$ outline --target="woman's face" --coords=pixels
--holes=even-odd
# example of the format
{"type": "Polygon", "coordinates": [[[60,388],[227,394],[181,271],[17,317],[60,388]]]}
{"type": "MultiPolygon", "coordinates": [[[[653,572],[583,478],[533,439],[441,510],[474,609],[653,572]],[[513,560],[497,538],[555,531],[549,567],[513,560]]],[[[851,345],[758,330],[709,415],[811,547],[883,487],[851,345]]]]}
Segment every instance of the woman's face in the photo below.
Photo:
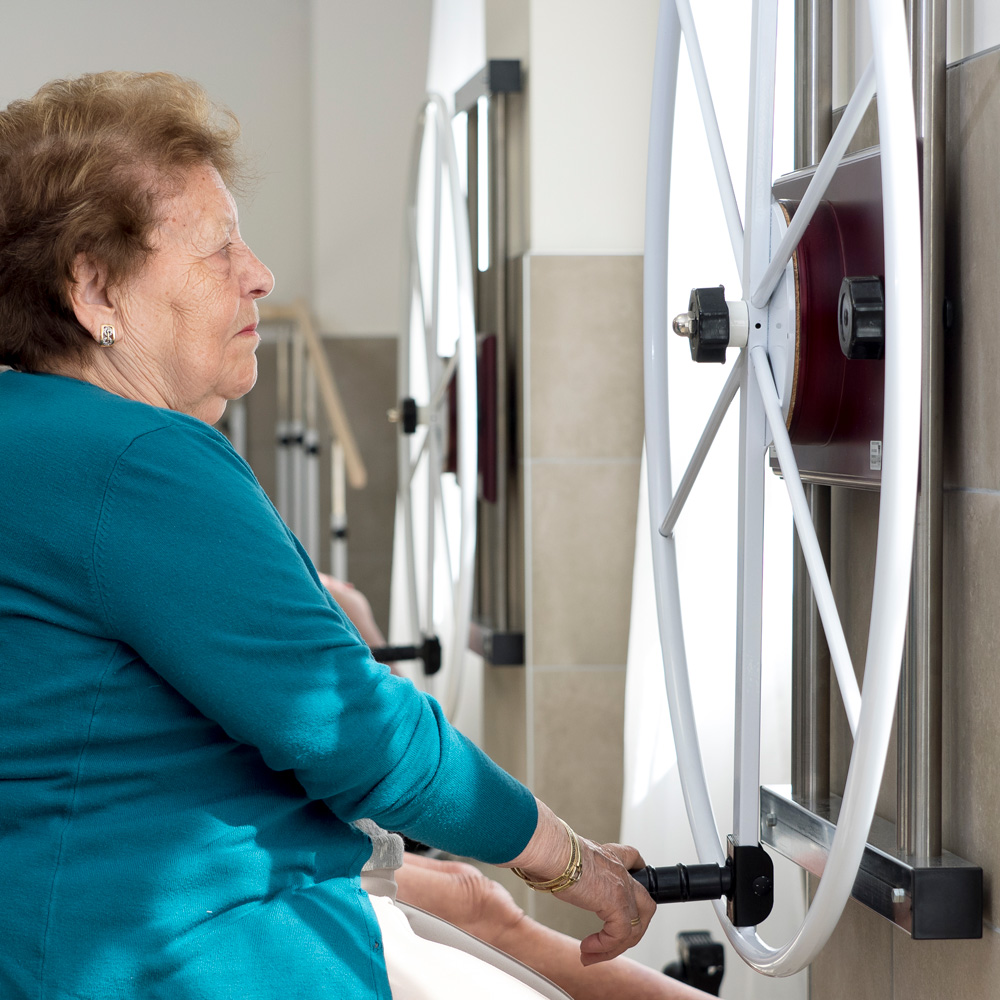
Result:
{"type": "Polygon", "coordinates": [[[120,325],[120,345],[111,348],[129,366],[131,378],[146,381],[154,402],[213,423],[222,416],[227,400],[240,397],[254,386],[257,372],[255,352],[258,342],[256,300],[271,292],[274,278],[239,235],[236,204],[214,167],[207,165],[189,169],[182,182],[161,204],[161,222],[152,235],[154,253],[137,278],[118,290],[114,309],[120,325]]]}

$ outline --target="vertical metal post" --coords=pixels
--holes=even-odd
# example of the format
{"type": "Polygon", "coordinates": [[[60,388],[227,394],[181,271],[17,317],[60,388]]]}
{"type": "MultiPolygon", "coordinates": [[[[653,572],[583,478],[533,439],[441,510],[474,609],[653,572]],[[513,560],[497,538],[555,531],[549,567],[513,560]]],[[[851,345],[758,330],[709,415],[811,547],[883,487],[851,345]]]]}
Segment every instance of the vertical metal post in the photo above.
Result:
{"type": "Polygon", "coordinates": [[[247,421],[246,404],[244,399],[235,399],[228,403],[226,412],[227,434],[234,449],[240,456],[246,458],[247,452],[247,421]]]}
{"type": "Polygon", "coordinates": [[[898,721],[897,846],[906,853],[926,858],[941,854],[942,543],[942,486],[944,239],[946,0],[906,0],[910,33],[918,137],[921,141],[922,179],[923,319],[922,342],[923,362],[920,472],[910,613],[899,696],[898,721]]]}
{"type": "MultiPolygon", "coordinates": [[[[796,799],[810,806],[828,798],[830,793],[830,689],[831,667],[830,656],[801,547],[796,539],[793,548],[792,769],[792,791],[796,799]]],[[[829,566],[831,526],[831,491],[829,486],[806,485],[806,494],[825,563],[829,566]]]]}
{"type": "Polygon", "coordinates": [[[331,536],[331,574],[341,580],[348,580],[348,534],[346,492],[346,472],[344,447],[336,438],[332,441],[330,452],[331,476],[331,516],[330,520],[331,536]]]}
{"type": "Polygon", "coordinates": [[[304,452],[305,430],[304,408],[305,350],[303,336],[297,326],[293,326],[291,354],[291,381],[290,398],[291,418],[289,435],[291,451],[289,496],[291,517],[285,521],[298,539],[302,541],[304,524],[305,483],[305,456],[304,452]]]}
{"type": "Polygon", "coordinates": [[[795,17],[795,109],[794,164],[797,169],[818,163],[832,135],[832,50],[832,5],[826,0],[796,0],[795,17]]]}
{"type": "Polygon", "coordinates": [[[280,515],[286,524],[290,523],[290,455],[289,451],[291,427],[290,412],[290,348],[289,337],[286,330],[279,330],[276,348],[276,409],[277,413],[276,434],[276,485],[275,490],[276,506],[280,515]]]}
{"type": "Polygon", "coordinates": [[[303,519],[301,541],[314,565],[320,567],[320,464],[317,385],[315,371],[310,361],[305,372],[304,396],[305,426],[303,434],[304,471],[303,494],[303,519]]]}
{"type": "Polygon", "coordinates": [[[484,330],[483,315],[484,311],[482,291],[482,277],[478,269],[479,222],[478,217],[479,178],[478,167],[478,134],[479,126],[478,105],[474,103],[467,111],[466,156],[466,195],[470,232],[470,245],[472,249],[474,298],[475,302],[475,323],[477,331],[484,330]]]}
{"type": "Polygon", "coordinates": [[[497,410],[498,426],[496,446],[497,499],[494,520],[495,526],[494,627],[504,633],[509,627],[508,607],[510,600],[508,581],[508,468],[509,456],[508,423],[509,385],[509,347],[507,337],[507,200],[506,93],[498,93],[490,97],[490,235],[491,243],[490,268],[494,275],[494,311],[496,342],[497,410]]]}
{"type": "MultiPolygon", "coordinates": [[[[830,657],[801,548],[796,536],[793,540],[792,771],[792,795],[806,803],[815,803],[830,796],[830,657]]],[[[819,162],[832,134],[832,5],[826,0],[795,0],[795,105],[794,166],[799,169],[819,162]]],[[[805,485],[817,536],[828,567],[830,560],[830,486],[805,485]]]]}

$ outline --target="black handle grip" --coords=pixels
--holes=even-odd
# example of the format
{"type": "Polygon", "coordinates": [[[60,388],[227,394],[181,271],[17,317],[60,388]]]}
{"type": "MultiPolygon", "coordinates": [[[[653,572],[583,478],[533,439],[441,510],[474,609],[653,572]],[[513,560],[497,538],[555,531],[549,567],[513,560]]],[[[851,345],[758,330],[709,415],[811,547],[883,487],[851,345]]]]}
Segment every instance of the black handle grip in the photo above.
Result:
{"type": "Polygon", "coordinates": [[[420,646],[391,646],[375,647],[371,649],[372,655],[378,662],[387,663],[420,659],[424,664],[424,673],[429,676],[438,672],[442,664],[442,657],[440,641],[434,636],[428,636],[420,646]]]}
{"type": "Polygon", "coordinates": [[[645,888],[656,903],[682,902],[696,900],[713,900],[729,895],[732,889],[732,870],[730,866],[721,866],[713,864],[688,866],[680,864],[674,866],[655,868],[650,866],[630,872],[631,876],[645,888]]]}

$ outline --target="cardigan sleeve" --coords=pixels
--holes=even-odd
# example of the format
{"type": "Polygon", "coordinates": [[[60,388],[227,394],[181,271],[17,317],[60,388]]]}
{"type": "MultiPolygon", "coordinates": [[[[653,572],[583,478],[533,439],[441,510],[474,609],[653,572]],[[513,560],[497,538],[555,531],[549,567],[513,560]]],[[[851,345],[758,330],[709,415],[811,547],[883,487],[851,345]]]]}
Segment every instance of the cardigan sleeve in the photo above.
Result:
{"type": "Polygon", "coordinates": [[[235,740],[256,747],[271,770],[293,771],[310,798],[321,799],[345,822],[366,817],[431,845],[489,862],[507,862],[524,848],[538,821],[534,797],[450,725],[436,702],[374,660],[358,633],[321,584],[312,565],[242,460],[217,431],[190,421],[178,421],[138,436],[121,454],[108,481],[94,543],[92,564],[107,635],[132,647],[148,666],[235,740]]]}

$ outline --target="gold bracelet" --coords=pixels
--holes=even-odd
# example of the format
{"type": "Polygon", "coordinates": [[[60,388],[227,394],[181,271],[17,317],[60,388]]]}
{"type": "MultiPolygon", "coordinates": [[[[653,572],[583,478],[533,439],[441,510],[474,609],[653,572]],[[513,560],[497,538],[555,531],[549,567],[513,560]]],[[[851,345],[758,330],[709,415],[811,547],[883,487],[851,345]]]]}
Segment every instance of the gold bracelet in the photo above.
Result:
{"type": "Polygon", "coordinates": [[[521,869],[516,867],[510,870],[521,879],[533,890],[542,892],[557,893],[575,885],[582,875],[582,853],[578,837],[565,821],[560,820],[568,833],[571,847],[571,855],[568,863],[563,873],[553,879],[545,880],[534,880],[521,869]]]}

